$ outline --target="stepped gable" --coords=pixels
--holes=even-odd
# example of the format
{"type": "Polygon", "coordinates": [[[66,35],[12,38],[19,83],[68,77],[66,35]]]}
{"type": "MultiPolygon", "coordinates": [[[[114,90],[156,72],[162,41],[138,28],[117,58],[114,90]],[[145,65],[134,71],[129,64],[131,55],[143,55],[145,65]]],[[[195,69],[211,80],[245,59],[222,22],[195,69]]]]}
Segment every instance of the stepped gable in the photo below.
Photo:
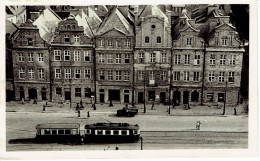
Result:
{"type": "Polygon", "coordinates": [[[56,27],[57,27],[59,22],[62,20],[50,7],[49,7],[44,10],[43,11],[39,17],[33,22],[34,26],[35,24],[39,30],[39,31],[41,38],[48,42],[50,42],[52,39],[54,35],[56,27]]]}
{"type": "Polygon", "coordinates": [[[116,29],[127,35],[132,35],[133,33],[133,28],[123,15],[118,9],[119,8],[115,7],[114,8],[109,16],[105,18],[103,22],[97,32],[98,35],[100,35],[107,32],[108,31],[113,30],[111,29],[116,29]]]}

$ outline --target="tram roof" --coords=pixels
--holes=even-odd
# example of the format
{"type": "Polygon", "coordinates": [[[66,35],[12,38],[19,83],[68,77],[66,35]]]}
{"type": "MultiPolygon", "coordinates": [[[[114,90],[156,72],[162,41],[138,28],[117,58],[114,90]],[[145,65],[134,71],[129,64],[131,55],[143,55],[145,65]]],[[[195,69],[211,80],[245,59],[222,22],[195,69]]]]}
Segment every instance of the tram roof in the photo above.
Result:
{"type": "Polygon", "coordinates": [[[73,129],[80,128],[80,124],[76,123],[47,123],[45,124],[38,124],[36,127],[36,129],[52,129],[50,128],[55,129],[73,129]]]}
{"type": "Polygon", "coordinates": [[[85,128],[89,128],[104,129],[139,129],[139,128],[138,124],[132,125],[134,124],[122,123],[97,123],[93,124],[87,124],[86,123],[85,128]]]}

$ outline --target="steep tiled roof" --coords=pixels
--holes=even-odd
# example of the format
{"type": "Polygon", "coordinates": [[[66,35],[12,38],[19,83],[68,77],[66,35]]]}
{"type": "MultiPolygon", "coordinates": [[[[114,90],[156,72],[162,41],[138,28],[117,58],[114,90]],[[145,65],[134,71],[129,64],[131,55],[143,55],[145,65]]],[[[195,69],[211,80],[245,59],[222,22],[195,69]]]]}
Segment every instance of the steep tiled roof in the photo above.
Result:
{"type": "Polygon", "coordinates": [[[6,7],[6,12],[7,14],[18,15],[26,9],[26,7],[24,6],[6,6],[7,8],[6,7]]]}
{"type": "Polygon", "coordinates": [[[6,19],[6,24],[5,22],[6,29],[6,33],[11,35],[9,36],[11,36],[16,32],[18,28],[15,24],[10,21],[6,19]]]}
{"type": "Polygon", "coordinates": [[[147,5],[143,10],[141,14],[140,13],[139,18],[142,17],[153,16],[157,16],[165,19],[163,20],[167,23],[169,22],[168,19],[168,17],[164,14],[160,8],[157,7],[159,6],[153,5],[147,5]]]}
{"type": "Polygon", "coordinates": [[[46,8],[42,13],[33,23],[33,25],[36,25],[39,30],[41,38],[48,42],[51,41],[52,38],[54,34],[55,30],[58,25],[59,21],[61,21],[61,18],[51,9],[50,8],[46,8]]]}
{"type": "Polygon", "coordinates": [[[90,8],[88,6],[86,13],[86,17],[88,24],[92,30],[94,34],[96,33],[98,28],[102,22],[101,18],[90,8]]]}
{"type": "Polygon", "coordinates": [[[115,7],[109,16],[105,18],[103,22],[97,32],[98,35],[102,34],[114,28],[116,28],[122,32],[126,34],[133,34],[133,28],[130,24],[118,9],[119,8],[115,7]]]}
{"type": "Polygon", "coordinates": [[[86,17],[87,19],[87,15],[82,11],[82,14],[81,15],[79,14],[76,15],[75,18],[78,23],[79,26],[83,26],[84,30],[84,34],[90,38],[94,37],[94,34],[91,29],[88,23],[86,17]]]}

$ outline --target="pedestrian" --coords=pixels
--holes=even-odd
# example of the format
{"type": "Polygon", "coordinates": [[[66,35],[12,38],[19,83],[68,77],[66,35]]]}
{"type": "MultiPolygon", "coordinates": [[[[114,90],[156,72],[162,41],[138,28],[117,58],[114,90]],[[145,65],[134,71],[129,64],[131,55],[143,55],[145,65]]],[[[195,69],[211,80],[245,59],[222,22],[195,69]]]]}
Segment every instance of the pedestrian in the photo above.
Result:
{"type": "Polygon", "coordinates": [[[93,109],[96,110],[96,107],[94,102],[93,105],[93,109]]]}
{"type": "Polygon", "coordinates": [[[237,111],[235,106],[234,111],[234,115],[237,115],[237,111]]]}
{"type": "Polygon", "coordinates": [[[109,152],[110,148],[109,145],[107,149],[109,152]]]}
{"type": "Polygon", "coordinates": [[[176,106],[179,106],[179,100],[177,98],[176,102],[176,106]]]}
{"type": "Polygon", "coordinates": [[[170,105],[168,105],[167,107],[167,111],[168,113],[170,109],[170,105]]]}
{"type": "Polygon", "coordinates": [[[80,110],[78,108],[78,117],[80,117],[80,110]]]}
{"type": "Polygon", "coordinates": [[[173,102],[172,109],[175,109],[175,104],[173,102]]]}
{"type": "Polygon", "coordinates": [[[117,144],[116,146],[116,150],[119,150],[119,148],[117,144]]]}
{"type": "Polygon", "coordinates": [[[43,111],[45,111],[45,105],[43,105],[43,111]]]}
{"type": "Polygon", "coordinates": [[[201,122],[199,121],[197,121],[196,125],[196,129],[199,130],[200,130],[200,128],[201,122]]]}
{"type": "Polygon", "coordinates": [[[188,104],[188,109],[190,109],[190,105],[188,101],[187,106],[188,104]]]}
{"type": "Polygon", "coordinates": [[[34,101],[33,105],[34,104],[37,104],[37,100],[35,96],[34,101]]]}
{"type": "Polygon", "coordinates": [[[87,116],[89,119],[90,115],[89,110],[87,113],[87,116]]]}
{"type": "Polygon", "coordinates": [[[82,100],[80,100],[80,108],[84,108],[82,100]]]}
{"type": "Polygon", "coordinates": [[[22,104],[26,103],[24,102],[24,98],[22,98],[22,104]]]}
{"type": "Polygon", "coordinates": [[[151,110],[154,110],[155,109],[154,105],[154,101],[152,104],[151,110]]]}

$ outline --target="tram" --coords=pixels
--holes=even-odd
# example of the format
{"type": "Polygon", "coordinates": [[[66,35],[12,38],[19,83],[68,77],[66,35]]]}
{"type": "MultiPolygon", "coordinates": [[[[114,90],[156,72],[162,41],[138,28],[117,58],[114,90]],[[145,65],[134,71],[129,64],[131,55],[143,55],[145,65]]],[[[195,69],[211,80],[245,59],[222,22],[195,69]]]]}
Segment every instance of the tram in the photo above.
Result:
{"type": "Polygon", "coordinates": [[[80,142],[80,124],[76,123],[48,123],[44,124],[38,124],[36,127],[37,132],[36,135],[36,142],[41,142],[45,143],[54,142],[63,142],[76,143],[80,142]]]}
{"type": "Polygon", "coordinates": [[[135,142],[139,140],[140,136],[140,128],[137,124],[135,125],[130,124],[126,123],[97,123],[93,124],[86,124],[85,127],[85,134],[84,141],[87,142],[135,142]]]}

